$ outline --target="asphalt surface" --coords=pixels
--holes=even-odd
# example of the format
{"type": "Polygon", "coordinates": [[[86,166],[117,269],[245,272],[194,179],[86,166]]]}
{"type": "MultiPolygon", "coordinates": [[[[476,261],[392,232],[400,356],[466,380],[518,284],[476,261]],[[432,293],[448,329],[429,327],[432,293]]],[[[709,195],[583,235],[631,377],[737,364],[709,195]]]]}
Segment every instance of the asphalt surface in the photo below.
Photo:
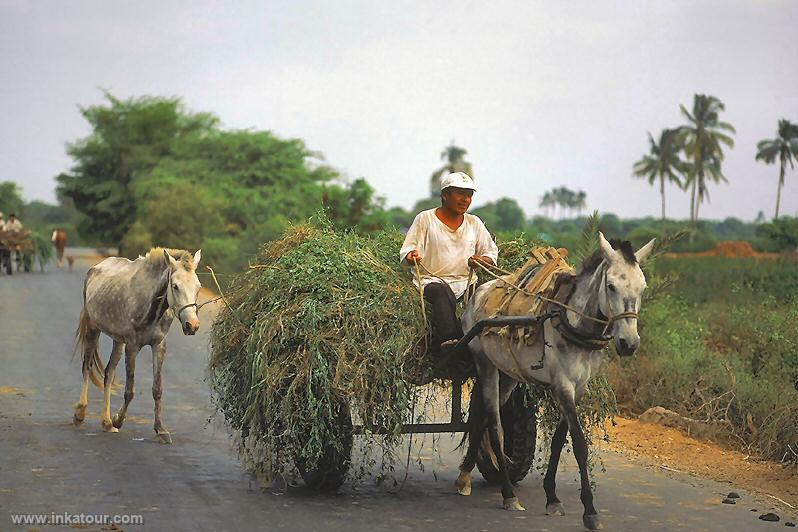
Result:
{"type": "MultiPolygon", "coordinates": [[[[400,487],[377,485],[369,479],[357,487],[345,486],[338,494],[318,495],[300,487],[262,487],[241,470],[233,441],[221,421],[214,417],[205,376],[212,312],[203,311],[201,334],[185,338],[177,326],[170,332],[164,378],[163,417],[175,443],[168,445],[157,444],[152,427],[151,366],[149,348],[138,355],[136,393],[125,425],[118,434],[103,433],[99,421],[101,391],[91,388],[89,414],[83,427],[72,426],[72,406],[80,396],[80,362],[71,359],[74,332],[80,310],[82,284],[87,262],[78,260],[73,273],[51,267],[45,272],[0,277],[0,529],[71,530],[76,526],[14,526],[11,514],[127,514],[143,516],[144,524],[118,527],[77,526],[91,530],[319,530],[330,531],[381,530],[573,530],[582,530],[577,474],[572,460],[562,465],[558,477],[558,492],[568,514],[562,518],[543,515],[545,501],[540,473],[534,472],[518,485],[516,493],[527,512],[503,511],[498,488],[485,484],[475,471],[473,496],[458,497],[453,486],[461,454],[452,450],[457,440],[445,435],[440,441],[440,459],[427,458],[423,472],[412,464],[407,478],[400,487]]],[[[604,452],[605,472],[596,467],[596,503],[606,530],[671,530],[710,531],[783,529],[785,522],[796,518],[779,512],[782,521],[768,524],[757,517],[773,508],[736,487],[642,466],[618,454],[604,452]],[[731,489],[743,496],[734,507],[720,502],[731,489]]],[[[111,348],[106,338],[102,345],[105,360],[111,348]]],[[[117,409],[122,396],[112,397],[112,411],[117,409]]],[[[125,375],[121,363],[117,375],[125,375]]]]}

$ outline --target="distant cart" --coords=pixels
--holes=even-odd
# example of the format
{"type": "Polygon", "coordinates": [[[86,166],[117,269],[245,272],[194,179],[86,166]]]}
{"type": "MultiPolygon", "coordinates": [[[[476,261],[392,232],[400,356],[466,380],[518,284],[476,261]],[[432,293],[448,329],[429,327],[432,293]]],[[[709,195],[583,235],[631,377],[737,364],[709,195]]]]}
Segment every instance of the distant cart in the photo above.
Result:
{"type": "Polygon", "coordinates": [[[30,271],[30,265],[22,260],[23,254],[33,252],[34,247],[31,238],[31,231],[24,229],[20,231],[6,231],[0,230],[0,270],[9,275],[13,274],[12,254],[14,254],[14,258],[17,263],[17,269],[24,265],[24,271],[30,271]]]}

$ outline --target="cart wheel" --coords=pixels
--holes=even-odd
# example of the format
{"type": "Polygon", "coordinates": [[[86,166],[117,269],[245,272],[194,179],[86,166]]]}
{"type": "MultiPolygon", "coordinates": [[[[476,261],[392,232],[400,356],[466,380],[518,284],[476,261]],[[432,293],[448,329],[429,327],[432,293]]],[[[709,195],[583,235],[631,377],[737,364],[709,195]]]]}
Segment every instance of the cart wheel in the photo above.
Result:
{"type": "Polygon", "coordinates": [[[350,456],[353,443],[353,431],[351,417],[348,406],[344,404],[339,407],[338,424],[339,432],[342,436],[343,449],[339,451],[330,446],[326,448],[324,454],[320,456],[314,467],[309,468],[303,459],[297,458],[296,465],[306,485],[312,489],[322,491],[330,491],[335,490],[343,484],[351,462],[350,456]]]}
{"type": "MultiPolygon", "coordinates": [[[[525,406],[527,391],[519,385],[513,392],[510,398],[500,411],[504,434],[504,452],[508,459],[509,478],[512,483],[517,483],[524,479],[533,465],[536,445],[536,417],[533,403],[526,403],[531,406],[525,406]]],[[[499,470],[494,466],[489,457],[485,456],[480,448],[477,458],[477,467],[487,482],[494,484],[500,484],[502,480],[499,470]]]]}

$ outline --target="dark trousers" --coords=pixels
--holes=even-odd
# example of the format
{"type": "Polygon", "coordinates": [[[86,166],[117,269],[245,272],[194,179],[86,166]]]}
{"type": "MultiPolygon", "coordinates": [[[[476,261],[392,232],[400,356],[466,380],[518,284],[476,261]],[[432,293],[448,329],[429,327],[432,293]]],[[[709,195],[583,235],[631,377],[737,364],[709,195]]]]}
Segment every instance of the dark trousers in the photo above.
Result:
{"type": "Polygon", "coordinates": [[[431,325],[431,347],[435,350],[439,350],[441,343],[450,340],[459,339],[463,336],[462,327],[456,315],[456,304],[457,300],[450,286],[446,283],[434,282],[425,286],[423,292],[431,325]]]}

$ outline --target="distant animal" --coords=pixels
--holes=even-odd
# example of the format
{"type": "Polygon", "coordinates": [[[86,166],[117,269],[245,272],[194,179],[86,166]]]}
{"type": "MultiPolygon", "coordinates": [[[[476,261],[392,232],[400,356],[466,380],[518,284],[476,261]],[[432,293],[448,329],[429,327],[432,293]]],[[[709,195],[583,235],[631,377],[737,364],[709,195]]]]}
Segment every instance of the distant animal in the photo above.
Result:
{"type": "Polygon", "coordinates": [[[85,419],[88,402],[89,379],[104,392],[104,406],[101,418],[102,429],[107,432],[117,432],[122,427],[128,407],[134,395],[135,358],[143,346],[150,345],[153,357],[153,369],[154,429],[160,442],[171,443],[171,436],[161,419],[162,369],[166,354],[166,335],[175,317],[179,320],[184,334],[193,336],[199,328],[197,297],[201,287],[196,270],[201,258],[200,249],[192,256],[188,251],[154,248],[133,262],[125,258],[109,257],[90,269],[86,276],[83,293],[84,303],[76,333],[76,352],[82,352],[83,385],[79,401],[75,406],[73,422],[79,426],[85,419]],[[125,355],[126,379],[123,405],[111,419],[110,398],[116,367],[124,350],[125,355]],[[110,358],[104,369],[99,353],[98,342],[100,333],[104,333],[113,339],[113,346],[110,358]]]}
{"type": "MultiPolygon", "coordinates": [[[[542,333],[529,345],[522,341],[516,342],[509,349],[502,334],[477,335],[468,343],[478,372],[469,407],[468,447],[455,484],[460,495],[470,495],[472,471],[486,430],[489,443],[488,454],[495,459],[502,478],[503,507],[508,510],[525,510],[513,493],[503,449],[500,408],[509,398],[519,381],[548,387],[560,408],[561,419],[552,438],[550,459],[543,484],[546,495],[546,514],[565,515],[555,490],[555,478],[561,452],[569,431],[581,479],[581,500],[584,506],[583,523],[591,531],[602,527],[594,505],[587,467],[588,448],[576,409],[590,379],[597,374],[602,362],[602,348],[612,340],[619,355],[631,356],[641,343],[637,328],[637,319],[646,282],[640,266],[652,251],[654,239],[634,253],[629,242],[611,244],[599,233],[600,249],[584,261],[569,296],[562,302],[570,308],[551,303],[548,308],[549,317],[542,325],[542,333]]],[[[465,332],[482,319],[487,318],[482,303],[499,279],[482,284],[466,306],[462,322],[465,332]]]]}
{"type": "Polygon", "coordinates": [[[52,240],[57,252],[57,260],[59,268],[63,268],[64,252],[66,246],[67,240],[67,233],[63,230],[59,228],[55,228],[52,234],[52,240]]]}

